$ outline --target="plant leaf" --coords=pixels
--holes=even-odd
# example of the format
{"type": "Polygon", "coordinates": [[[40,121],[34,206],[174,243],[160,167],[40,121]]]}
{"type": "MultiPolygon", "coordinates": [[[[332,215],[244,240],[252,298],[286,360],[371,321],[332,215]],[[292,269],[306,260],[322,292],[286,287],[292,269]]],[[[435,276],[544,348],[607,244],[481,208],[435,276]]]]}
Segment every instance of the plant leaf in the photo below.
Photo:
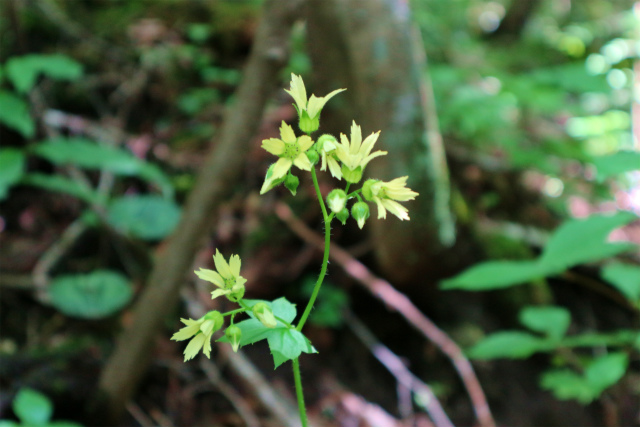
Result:
{"type": "Polygon", "coordinates": [[[488,261],[474,266],[454,277],[443,281],[441,285],[442,289],[461,289],[473,291],[487,290],[504,288],[538,279],[545,276],[545,272],[536,261],[488,261]]]}
{"type": "Polygon", "coordinates": [[[309,353],[313,353],[317,352],[315,349],[302,333],[294,329],[277,328],[270,333],[267,338],[274,361],[275,368],[286,361],[297,358],[302,352],[309,353]]]}
{"type": "Polygon", "coordinates": [[[625,375],[629,361],[627,354],[618,352],[607,354],[596,359],[589,364],[585,371],[585,377],[588,384],[598,391],[598,395],[607,388],[618,382],[625,375]]]}
{"type": "Polygon", "coordinates": [[[490,334],[467,351],[470,358],[478,359],[512,358],[510,359],[526,358],[539,351],[546,351],[551,348],[550,343],[546,340],[535,336],[526,332],[518,331],[503,331],[490,334]]]}
{"type": "Polygon", "coordinates": [[[35,124],[30,114],[29,107],[27,103],[21,98],[8,91],[0,90],[0,123],[18,132],[25,138],[32,138],[35,133],[35,124]]]}
{"type": "Polygon", "coordinates": [[[531,306],[521,310],[519,314],[519,319],[522,324],[531,330],[542,333],[555,340],[561,339],[565,334],[569,326],[571,320],[571,316],[568,310],[562,307],[552,306],[531,306]]]}
{"type": "Polygon", "coordinates": [[[58,54],[50,55],[31,54],[18,57],[14,57],[8,60],[5,67],[7,78],[11,81],[18,92],[22,93],[26,93],[34,86],[39,75],[43,74],[53,79],[70,81],[79,79],[83,74],[82,65],[76,61],[66,56],[58,54]]]}
{"type": "Polygon", "coordinates": [[[603,180],[609,177],[636,170],[640,170],[640,152],[636,151],[620,151],[610,155],[595,158],[593,161],[597,169],[599,179],[603,180]]]}
{"type": "Polygon", "coordinates": [[[576,399],[582,404],[587,404],[596,398],[599,394],[583,377],[568,369],[558,369],[545,372],[541,377],[540,386],[544,389],[550,390],[558,400],[567,400],[576,399]]]}
{"type": "Polygon", "coordinates": [[[23,425],[46,425],[50,419],[53,412],[53,407],[50,400],[44,394],[29,388],[21,388],[15,398],[12,406],[15,414],[21,421],[23,425]]]}
{"type": "Polygon", "coordinates": [[[42,188],[50,191],[66,193],[82,200],[89,204],[101,204],[102,200],[101,196],[91,188],[88,187],[84,184],[65,177],[60,175],[49,175],[37,173],[28,173],[30,174],[25,174],[21,182],[25,184],[42,188]]]}
{"type": "Polygon", "coordinates": [[[162,239],[173,231],[179,220],[181,212],[179,207],[172,201],[156,195],[139,195],[135,196],[126,196],[115,199],[111,202],[108,208],[108,220],[113,226],[126,234],[130,234],[141,239],[153,240],[162,239]]]}
{"type": "Polygon", "coordinates": [[[88,319],[97,319],[106,317],[118,311],[130,301],[133,293],[128,279],[118,272],[107,270],[96,270],[88,274],[77,274],[60,276],[53,280],[49,289],[52,304],[59,310],[68,315],[88,319]]]}
{"type": "Polygon", "coordinates": [[[633,303],[637,305],[640,304],[640,267],[633,265],[614,262],[605,266],[602,271],[602,277],[609,282],[633,303]]]}
{"type": "Polygon", "coordinates": [[[24,173],[25,163],[25,157],[23,152],[19,150],[11,148],[6,148],[4,149],[0,149],[0,200],[5,199],[8,193],[9,188],[20,181],[24,173]]]}

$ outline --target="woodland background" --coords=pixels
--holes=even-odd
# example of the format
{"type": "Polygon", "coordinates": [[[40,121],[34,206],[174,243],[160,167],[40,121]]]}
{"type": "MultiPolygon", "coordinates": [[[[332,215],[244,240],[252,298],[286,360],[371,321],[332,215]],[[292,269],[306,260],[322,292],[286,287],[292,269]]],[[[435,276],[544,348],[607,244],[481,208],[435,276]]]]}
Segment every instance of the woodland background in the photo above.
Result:
{"type": "MultiPolygon", "coordinates": [[[[335,249],[321,297],[305,332],[320,353],[301,358],[302,376],[313,426],[443,426],[425,396],[432,392],[455,425],[581,426],[640,426],[640,130],[639,81],[640,5],[624,0],[264,0],[4,0],[0,7],[0,416],[8,425],[29,424],[24,415],[48,406],[37,399],[16,404],[18,391],[29,388],[45,394],[54,408],[47,420],[66,420],[84,425],[297,426],[291,371],[286,365],[275,371],[266,345],[255,344],[234,355],[225,344],[214,345],[213,357],[182,363],[184,344],[170,341],[182,317],[194,317],[225,304],[209,299],[210,288],[191,271],[212,266],[212,253],[241,254],[248,298],[275,299],[283,295],[300,306],[305,302],[321,263],[321,217],[310,180],[303,177],[295,199],[283,188],[257,195],[272,157],[259,147],[261,140],[275,136],[282,119],[294,125],[297,115],[286,92],[292,72],[304,76],[308,92],[321,96],[336,88],[348,88],[324,109],[320,132],[338,135],[355,119],[365,134],[382,130],[379,146],[390,154],[370,163],[371,174],[386,179],[409,174],[409,186],[421,194],[409,207],[412,221],[377,220],[375,208],[363,231],[352,221],[331,231],[335,249]]],[[[327,194],[333,182],[321,172],[321,190],[327,194]]]]}

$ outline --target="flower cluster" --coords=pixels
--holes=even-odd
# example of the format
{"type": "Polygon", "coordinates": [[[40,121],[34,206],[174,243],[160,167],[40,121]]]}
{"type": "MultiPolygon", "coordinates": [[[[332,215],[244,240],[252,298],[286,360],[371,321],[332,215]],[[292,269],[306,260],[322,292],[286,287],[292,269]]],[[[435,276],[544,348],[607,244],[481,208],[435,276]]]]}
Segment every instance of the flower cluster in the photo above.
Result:
{"type": "MultiPolygon", "coordinates": [[[[360,182],[367,164],[376,157],[387,155],[387,151],[373,150],[381,132],[373,132],[363,140],[361,127],[353,120],[349,137],[341,133],[339,142],[334,136],[327,134],[320,136],[315,143],[309,135],[318,129],[320,113],[328,100],[345,89],[334,90],[323,98],[313,95],[307,100],[306,90],[301,77],[292,74],[290,89],[286,90],[294,99],[299,118],[299,127],[306,135],[296,136],[292,127],[283,122],[280,128],[280,139],[274,138],[264,140],[261,147],[280,158],[268,168],[260,193],[263,194],[282,183],[295,195],[299,180],[291,171],[293,165],[302,170],[310,171],[319,160],[321,171],[328,170],[334,178],[346,181],[347,187],[360,182]]],[[[373,179],[367,180],[360,190],[355,190],[348,194],[344,191],[332,191],[327,198],[327,204],[337,219],[345,223],[349,216],[353,217],[361,229],[370,214],[367,202],[374,202],[378,210],[378,218],[385,218],[388,211],[402,220],[409,220],[408,210],[399,203],[414,199],[419,194],[406,187],[407,176],[385,182],[373,179]],[[349,199],[357,199],[350,211],[345,207],[349,199]]]]}

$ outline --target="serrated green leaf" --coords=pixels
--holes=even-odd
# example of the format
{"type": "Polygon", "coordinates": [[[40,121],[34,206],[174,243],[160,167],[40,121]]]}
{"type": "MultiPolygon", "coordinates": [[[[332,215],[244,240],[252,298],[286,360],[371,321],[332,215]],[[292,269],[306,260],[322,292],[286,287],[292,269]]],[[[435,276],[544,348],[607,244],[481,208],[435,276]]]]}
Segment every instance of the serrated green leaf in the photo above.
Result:
{"type": "Polygon", "coordinates": [[[597,169],[599,179],[603,180],[609,177],[636,170],[640,170],[640,152],[636,151],[622,151],[609,155],[595,158],[593,161],[597,169]]]}
{"type": "Polygon", "coordinates": [[[15,398],[12,405],[14,412],[24,425],[46,425],[50,419],[53,412],[53,407],[50,400],[43,394],[37,391],[27,388],[21,388],[15,398]]]}
{"type": "Polygon", "coordinates": [[[10,92],[6,91],[0,90],[0,123],[18,132],[25,138],[32,138],[35,133],[35,124],[30,114],[29,107],[26,101],[10,92]]]}
{"type": "Polygon", "coordinates": [[[172,201],[156,195],[138,195],[136,196],[126,196],[112,200],[108,208],[107,216],[109,221],[114,227],[127,234],[143,239],[155,240],[164,238],[172,232],[179,220],[181,212],[179,207],[172,201]]]}
{"type": "Polygon", "coordinates": [[[66,56],[58,54],[50,55],[31,54],[18,57],[14,57],[8,60],[5,66],[7,78],[11,81],[18,92],[22,93],[26,93],[34,86],[39,75],[43,74],[53,79],[60,80],[76,80],[82,76],[83,72],[82,65],[76,61],[66,56]]]}
{"type": "Polygon", "coordinates": [[[638,247],[627,243],[607,243],[607,236],[615,229],[638,219],[638,217],[628,212],[619,212],[613,215],[593,215],[586,219],[568,221],[561,225],[554,233],[545,247],[540,260],[543,270],[559,273],[572,266],[579,264],[596,261],[616,255],[638,247]]]}
{"type": "Polygon", "coordinates": [[[473,291],[497,289],[504,288],[535,280],[544,277],[546,273],[536,261],[489,261],[474,266],[454,277],[443,281],[441,285],[442,289],[461,289],[473,291]]]}
{"type": "Polygon", "coordinates": [[[569,400],[574,399],[583,404],[588,404],[600,394],[594,389],[583,377],[568,369],[549,370],[543,374],[539,385],[544,389],[551,391],[558,400],[569,400]]]}
{"type": "Polygon", "coordinates": [[[524,326],[534,331],[542,333],[555,340],[558,340],[564,336],[570,324],[571,318],[569,311],[562,307],[552,306],[531,306],[521,310],[519,314],[519,320],[524,326]]]}
{"type": "Polygon", "coordinates": [[[130,300],[133,294],[128,279],[118,272],[107,270],[96,270],[88,274],[82,274],[66,275],[55,278],[48,289],[52,303],[57,309],[70,316],[88,319],[96,319],[106,317],[113,314],[125,306],[130,300]]]}
{"type": "Polygon", "coordinates": [[[89,204],[100,204],[102,200],[101,196],[95,191],[84,184],[70,179],[60,175],[49,175],[37,173],[31,173],[23,175],[21,182],[25,184],[34,186],[55,192],[59,192],[69,194],[82,200],[89,204]]]}
{"type": "Polygon", "coordinates": [[[0,201],[6,198],[9,188],[20,181],[24,173],[25,163],[25,157],[23,152],[19,150],[11,148],[7,148],[3,149],[0,149],[0,201]]]}
{"type": "Polygon", "coordinates": [[[585,377],[588,384],[598,391],[598,395],[607,388],[618,382],[625,375],[629,361],[627,354],[623,353],[611,353],[600,357],[591,362],[585,371],[585,377]]]}
{"type": "Polygon", "coordinates": [[[634,304],[640,304],[640,267],[633,265],[614,262],[605,266],[602,271],[602,277],[609,282],[634,304]]]}
{"type": "Polygon", "coordinates": [[[469,357],[476,359],[510,358],[515,359],[522,358],[526,358],[539,351],[546,351],[552,347],[550,342],[525,332],[519,331],[501,331],[490,335],[485,338],[472,347],[468,352],[469,357]]]}
{"type": "Polygon", "coordinates": [[[276,368],[287,360],[296,359],[302,352],[309,353],[317,352],[302,333],[294,329],[277,328],[273,330],[273,332],[268,335],[267,340],[272,354],[274,358],[274,364],[276,368]]]}

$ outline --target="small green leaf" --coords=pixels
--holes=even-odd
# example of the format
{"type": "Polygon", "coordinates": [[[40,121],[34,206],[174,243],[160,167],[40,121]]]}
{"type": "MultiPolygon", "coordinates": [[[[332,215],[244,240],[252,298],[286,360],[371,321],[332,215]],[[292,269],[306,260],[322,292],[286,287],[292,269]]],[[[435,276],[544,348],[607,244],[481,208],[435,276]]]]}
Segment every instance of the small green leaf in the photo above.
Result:
{"type": "Polygon", "coordinates": [[[270,333],[267,338],[271,352],[274,358],[274,362],[275,368],[286,361],[297,358],[302,352],[309,353],[315,353],[316,351],[302,333],[294,329],[277,328],[270,333]]]}
{"type": "Polygon", "coordinates": [[[34,186],[55,192],[59,192],[69,194],[82,200],[89,204],[101,204],[101,196],[92,189],[88,187],[83,183],[75,181],[60,175],[49,175],[37,173],[28,173],[30,174],[25,174],[21,182],[25,184],[34,186]]]}
{"type": "Polygon", "coordinates": [[[517,331],[503,331],[489,335],[471,348],[467,353],[471,358],[480,359],[510,358],[515,359],[522,358],[526,358],[539,351],[547,351],[550,347],[550,343],[546,340],[540,338],[525,332],[517,331]]]}
{"type": "Polygon", "coordinates": [[[74,60],[66,56],[57,54],[53,55],[47,55],[34,54],[17,57],[14,57],[8,60],[5,67],[7,78],[11,80],[17,91],[21,93],[26,93],[34,86],[39,75],[43,74],[53,79],[73,81],[79,79],[83,73],[82,65],[74,60]]]}
{"type": "Polygon", "coordinates": [[[53,407],[49,399],[44,394],[28,388],[21,388],[13,402],[13,409],[15,414],[21,421],[23,425],[46,425],[50,419],[53,411],[53,407]]]}
{"type": "Polygon", "coordinates": [[[85,275],[81,274],[59,276],[53,280],[49,289],[52,304],[59,310],[68,315],[88,319],[97,319],[106,317],[115,313],[125,306],[130,300],[133,293],[128,279],[118,272],[107,270],[97,270],[85,275]]]}
{"type": "Polygon", "coordinates": [[[607,243],[607,236],[615,229],[638,219],[638,217],[629,212],[619,212],[613,215],[593,215],[586,219],[567,221],[556,230],[544,249],[540,262],[546,271],[559,273],[568,268],[578,264],[597,261],[606,258],[637,248],[635,245],[626,243],[607,243]]]}
{"type": "Polygon", "coordinates": [[[519,319],[522,324],[531,330],[542,333],[555,340],[561,339],[565,334],[570,324],[571,318],[569,311],[564,308],[555,306],[532,306],[527,307],[520,311],[519,315],[519,319]]]}
{"type": "Polygon", "coordinates": [[[599,179],[603,180],[609,177],[636,170],[640,170],[640,152],[636,151],[621,151],[614,154],[595,158],[594,163],[597,169],[599,179]]]}
{"type": "Polygon", "coordinates": [[[22,177],[24,173],[25,163],[25,157],[23,152],[19,150],[11,148],[7,148],[3,149],[0,149],[0,201],[6,198],[9,188],[18,182],[22,177]]]}
{"type": "Polygon", "coordinates": [[[588,384],[598,391],[598,395],[607,388],[618,382],[625,375],[629,361],[627,354],[623,353],[612,353],[599,357],[590,363],[585,372],[585,377],[588,384]]]}
{"type": "Polygon", "coordinates": [[[602,277],[609,282],[634,304],[640,304],[640,267],[633,265],[614,262],[605,266],[602,271],[602,277]]]}
{"type": "Polygon", "coordinates": [[[576,399],[582,404],[588,404],[598,396],[600,392],[595,390],[583,377],[568,369],[558,369],[548,371],[543,374],[539,385],[544,389],[551,391],[558,400],[567,400],[576,399]]]}
{"type": "Polygon", "coordinates": [[[30,113],[28,104],[21,98],[7,91],[0,90],[0,123],[18,132],[25,138],[32,138],[35,133],[35,124],[30,113]]]}
{"type": "Polygon", "coordinates": [[[545,276],[545,272],[536,261],[489,261],[474,266],[455,277],[443,281],[441,285],[442,289],[462,289],[471,291],[488,290],[504,288],[535,280],[545,276]]]}
{"type": "Polygon", "coordinates": [[[180,216],[180,208],[174,202],[155,195],[141,195],[137,196],[127,196],[115,199],[111,203],[108,208],[108,218],[110,223],[116,228],[127,234],[143,239],[153,240],[162,239],[172,232],[179,220],[180,216]]]}

